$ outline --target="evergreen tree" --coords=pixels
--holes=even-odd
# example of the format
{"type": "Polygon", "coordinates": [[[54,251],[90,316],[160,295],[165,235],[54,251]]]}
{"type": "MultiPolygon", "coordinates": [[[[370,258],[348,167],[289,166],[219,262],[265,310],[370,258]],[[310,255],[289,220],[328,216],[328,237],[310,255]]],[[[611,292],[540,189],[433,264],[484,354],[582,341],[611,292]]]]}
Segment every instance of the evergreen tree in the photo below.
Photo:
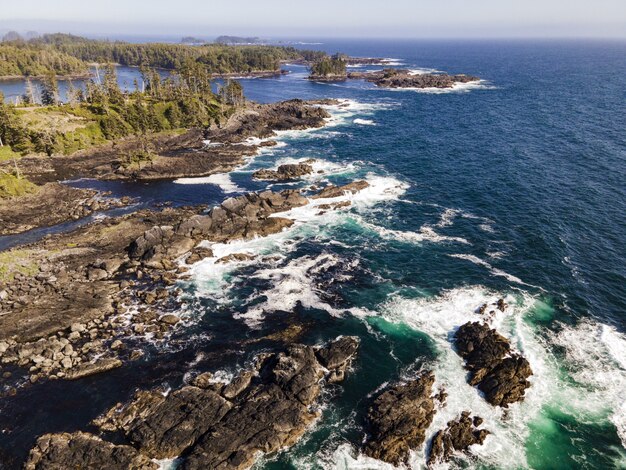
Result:
{"type": "Polygon", "coordinates": [[[42,82],[41,100],[43,105],[56,105],[59,101],[58,87],[58,83],[55,74],[52,72],[45,76],[42,82]]]}

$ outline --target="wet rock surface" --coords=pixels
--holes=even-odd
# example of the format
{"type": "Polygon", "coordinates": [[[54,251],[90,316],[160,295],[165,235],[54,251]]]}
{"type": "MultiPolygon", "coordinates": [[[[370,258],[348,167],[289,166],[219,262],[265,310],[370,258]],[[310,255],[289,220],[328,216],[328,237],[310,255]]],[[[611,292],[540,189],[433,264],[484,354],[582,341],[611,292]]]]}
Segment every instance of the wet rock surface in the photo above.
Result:
{"type": "Polygon", "coordinates": [[[314,159],[310,161],[302,163],[280,165],[276,170],[266,169],[256,171],[253,175],[254,179],[267,180],[290,180],[299,178],[313,173],[313,168],[310,163],[314,163],[314,159]]]}
{"type": "Polygon", "coordinates": [[[425,372],[418,378],[405,383],[396,384],[388,387],[377,396],[370,407],[367,416],[367,428],[369,435],[365,444],[364,451],[366,455],[395,465],[407,462],[410,450],[416,450],[424,443],[427,429],[431,424],[436,412],[436,399],[433,395],[433,386],[435,379],[433,372],[425,372]]]}
{"type": "Polygon", "coordinates": [[[465,359],[465,367],[470,372],[469,381],[470,385],[477,386],[489,403],[495,406],[508,407],[509,404],[523,400],[526,388],[530,387],[530,383],[527,379],[533,374],[528,361],[518,353],[513,352],[509,341],[495,330],[482,323],[476,322],[468,322],[460,327],[454,335],[454,344],[459,355],[465,359]]]}
{"type": "MultiPolygon", "coordinates": [[[[279,193],[268,191],[247,194],[226,200],[206,213],[203,208],[166,208],[161,211],[144,210],[125,216],[107,219],[20,249],[7,251],[7,259],[11,260],[6,277],[0,284],[0,362],[28,369],[30,383],[45,379],[78,379],[121,366],[119,359],[138,359],[138,354],[127,349],[122,340],[128,337],[148,336],[156,340],[163,339],[181,320],[175,313],[180,304],[175,283],[179,272],[184,274],[184,266],[177,267],[177,263],[198,261],[213,254],[209,247],[195,246],[201,241],[220,242],[264,236],[281,231],[292,224],[293,220],[273,215],[310,203],[299,191],[287,190],[279,193]]],[[[367,186],[367,182],[355,182],[345,186],[325,188],[320,193],[330,195],[351,192],[367,186]]],[[[223,263],[251,260],[253,256],[245,253],[234,253],[216,261],[223,263]]],[[[336,381],[342,377],[342,371],[337,369],[336,381]]]]}
{"type": "Polygon", "coordinates": [[[373,83],[380,87],[387,88],[452,88],[455,84],[479,81],[480,79],[474,76],[461,74],[453,75],[437,73],[412,74],[409,70],[401,69],[385,69],[381,71],[369,72],[353,72],[348,74],[348,78],[353,79],[363,79],[373,83]]]}
{"type": "Polygon", "coordinates": [[[464,411],[458,419],[448,422],[446,428],[438,431],[433,438],[429,454],[428,461],[429,466],[449,461],[458,452],[468,453],[471,445],[482,445],[490,432],[487,430],[479,428],[483,420],[479,417],[472,417],[470,412],[464,411]]]}
{"type": "Polygon", "coordinates": [[[323,347],[315,347],[296,344],[290,345],[282,352],[259,355],[253,368],[245,370],[225,386],[212,381],[209,372],[197,377],[193,382],[203,387],[187,385],[165,396],[161,390],[139,391],[131,402],[117,405],[92,423],[105,432],[119,431],[133,447],[106,442],[93,435],[85,433],[48,435],[41,437],[29,456],[27,468],[71,468],[93,462],[97,466],[104,457],[127,467],[110,466],[105,468],[154,468],[141,466],[152,458],[169,458],[183,455],[182,469],[242,469],[251,467],[261,454],[272,453],[296,443],[320,413],[317,407],[325,379],[339,369],[345,369],[358,350],[358,338],[342,337],[323,347]]]}
{"type": "Polygon", "coordinates": [[[21,233],[39,227],[47,227],[68,221],[80,219],[93,213],[127,205],[131,202],[129,198],[115,199],[110,197],[106,194],[91,190],[75,188],[57,183],[47,183],[41,187],[33,194],[20,197],[18,202],[13,199],[0,199],[0,236],[21,233]]]}
{"type": "Polygon", "coordinates": [[[75,468],[93,469],[97,468],[115,470],[155,470],[160,467],[148,458],[140,454],[133,447],[126,445],[116,445],[106,442],[95,436],[87,433],[78,432],[71,434],[66,433],[45,435],[39,438],[36,445],[31,452],[23,469],[28,470],[57,470],[75,468]]]}

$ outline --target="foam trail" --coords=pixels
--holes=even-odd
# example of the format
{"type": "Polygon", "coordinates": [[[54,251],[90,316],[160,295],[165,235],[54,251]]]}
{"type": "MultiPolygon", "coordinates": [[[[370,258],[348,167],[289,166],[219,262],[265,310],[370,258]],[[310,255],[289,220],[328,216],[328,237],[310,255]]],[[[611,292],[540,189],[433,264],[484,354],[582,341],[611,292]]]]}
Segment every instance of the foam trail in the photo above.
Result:
{"type": "Polygon", "coordinates": [[[356,124],[366,126],[376,126],[377,124],[372,120],[358,118],[353,121],[356,124]]]}
{"type": "Polygon", "coordinates": [[[486,90],[495,89],[495,87],[488,85],[484,79],[465,83],[455,83],[452,87],[446,88],[436,88],[438,87],[422,88],[409,87],[403,88],[388,88],[380,87],[378,88],[390,91],[410,91],[427,94],[436,94],[459,93],[465,93],[476,90],[486,90]]]}
{"type": "Polygon", "coordinates": [[[564,365],[572,378],[580,387],[568,387],[563,389],[563,397],[560,402],[565,412],[572,413],[573,409],[577,414],[582,413],[601,421],[606,415],[615,426],[624,448],[626,448],[626,398],[623,393],[626,388],[626,335],[617,331],[614,327],[589,320],[585,320],[575,326],[563,325],[561,331],[552,335],[552,342],[565,350],[566,359],[564,365]]]}
{"type": "Polygon", "coordinates": [[[194,184],[211,184],[219,186],[225,193],[232,193],[243,192],[244,190],[236,185],[232,180],[229,173],[217,173],[207,177],[187,178],[180,178],[175,180],[174,183],[179,184],[193,185],[194,184]]]}
{"type": "Polygon", "coordinates": [[[342,261],[336,256],[329,254],[323,254],[317,257],[305,257],[294,259],[283,267],[260,270],[255,274],[253,278],[271,281],[272,287],[268,290],[261,293],[267,300],[249,309],[245,314],[235,316],[246,319],[249,325],[257,324],[263,317],[265,313],[278,310],[285,311],[291,311],[299,302],[306,308],[314,308],[324,310],[334,315],[341,315],[345,310],[336,310],[321,299],[314,283],[314,275],[337,265],[342,261]]]}
{"type": "Polygon", "coordinates": [[[524,285],[528,285],[519,278],[506,272],[494,267],[489,263],[481,259],[476,256],[467,254],[450,254],[448,256],[469,261],[477,265],[482,266],[488,269],[493,275],[503,277],[512,282],[524,285]]]}

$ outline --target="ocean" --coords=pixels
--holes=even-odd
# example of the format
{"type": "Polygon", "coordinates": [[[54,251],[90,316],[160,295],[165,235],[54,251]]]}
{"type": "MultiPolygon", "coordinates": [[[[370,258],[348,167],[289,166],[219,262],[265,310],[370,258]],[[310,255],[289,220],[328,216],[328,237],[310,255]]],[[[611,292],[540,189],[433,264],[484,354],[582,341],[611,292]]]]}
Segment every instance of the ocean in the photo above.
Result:
{"type": "MultiPolygon", "coordinates": [[[[174,388],[200,367],[229,378],[267,346],[260,339],[294,324],[305,325],[300,341],[312,344],[349,334],[361,337],[359,356],[346,382],[325,395],[322,417],[295,447],[261,461],[257,469],[383,469],[392,467],[359,454],[364,416],[371,396],[385,384],[415,376],[420,369],[434,370],[438,385],[449,392],[447,406],[436,415],[429,436],[465,410],[484,418],[484,428],[492,432],[483,445],[449,463],[451,468],[605,469],[626,467],[626,41],[453,41],[329,40],[313,47],[358,56],[390,58],[405,69],[478,75],[483,81],[449,90],[383,90],[365,82],[311,83],[303,66],[289,65],[290,74],[275,78],[241,80],[247,97],[260,103],[295,98],[337,98],[343,105],[328,107],[333,117],[323,129],[279,133],[279,146],[266,148],[231,174],[143,184],[82,180],[69,183],[80,187],[97,187],[140,198],[143,203],[217,204],[231,195],[270,188],[274,190],[365,179],[371,187],[353,197],[351,209],[322,213],[309,207],[295,209],[286,215],[298,221],[288,231],[262,239],[212,247],[217,257],[242,252],[258,255],[255,259],[223,266],[208,258],[193,266],[191,281],[181,282],[185,297],[184,324],[167,343],[153,343],[145,359],[109,373],[79,381],[37,384],[1,402],[0,458],[21,462],[39,433],[85,429],[89,420],[119,401],[127,400],[135,389],[165,384],[174,388]],[[476,307],[503,297],[511,307],[495,319],[496,328],[529,360],[534,373],[525,400],[505,411],[490,405],[467,382],[462,360],[452,349],[451,335],[459,325],[477,318],[476,307]],[[272,184],[251,180],[254,170],[314,158],[316,173],[299,182],[272,184]]],[[[415,469],[424,464],[423,448],[411,458],[415,469]]]]}

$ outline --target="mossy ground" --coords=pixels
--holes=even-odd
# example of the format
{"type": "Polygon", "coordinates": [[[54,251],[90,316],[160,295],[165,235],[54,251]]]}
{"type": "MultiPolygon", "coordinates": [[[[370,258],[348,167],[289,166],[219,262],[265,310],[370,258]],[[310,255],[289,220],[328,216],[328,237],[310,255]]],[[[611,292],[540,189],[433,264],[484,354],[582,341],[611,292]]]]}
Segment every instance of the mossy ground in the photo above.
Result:
{"type": "Polygon", "coordinates": [[[10,251],[0,252],[0,283],[9,281],[13,279],[16,273],[20,273],[26,276],[35,276],[39,271],[39,263],[32,259],[33,250],[12,250],[10,251]]]}
{"type": "Polygon", "coordinates": [[[0,199],[12,197],[17,197],[32,193],[37,190],[37,186],[28,180],[22,177],[18,177],[14,174],[5,172],[0,170],[0,199]]]}

